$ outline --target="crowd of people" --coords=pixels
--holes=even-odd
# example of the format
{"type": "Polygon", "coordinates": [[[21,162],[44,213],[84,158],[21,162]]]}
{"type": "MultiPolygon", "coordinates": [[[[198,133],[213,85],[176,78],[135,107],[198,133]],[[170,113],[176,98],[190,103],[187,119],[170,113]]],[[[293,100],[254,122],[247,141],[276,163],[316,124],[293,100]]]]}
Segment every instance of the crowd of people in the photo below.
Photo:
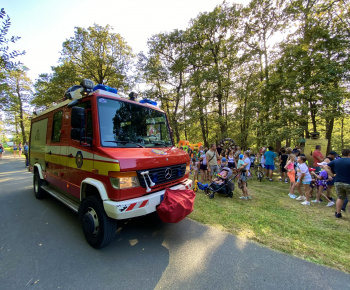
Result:
{"type": "MultiPolygon", "coordinates": [[[[25,166],[27,167],[29,166],[28,149],[28,142],[25,142],[23,146],[22,142],[20,142],[17,146],[16,142],[14,142],[12,147],[13,155],[14,158],[18,157],[22,157],[21,156],[23,153],[25,157],[25,166]]],[[[0,160],[4,159],[3,158],[3,154],[5,153],[5,150],[3,144],[0,143],[0,160]]]]}
{"type": "Polygon", "coordinates": [[[317,144],[312,154],[313,164],[309,165],[306,157],[296,145],[294,149],[290,148],[282,147],[279,153],[274,152],[273,147],[263,148],[256,154],[248,148],[244,153],[240,147],[236,147],[223,150],[220,145],[211,144],[209,149],[201,146],[197,152],[191,150],[189,153],[192,158],[192,171],[195,180],[199,180],[199,173],[201,176],[201,183],[212,182],[213,176],[218,174],[224,168],[228,168],[239,171],[238,178],[242,192],[241,200],[249,200],[251,196],[248,191],[247,180],[251,174],[250,168],[256,166],[260,166],[264,172],[268,181],[273,182],[273,174],[279,164],[278,169],[280,176],[279,180],[289,184],[289,197],[296,200],[301,201],[302,205],[309,206],[313,203],[319,203],[326,199],[328,207],[336,205],[335,217],[339,218],[342,217],[341,212],[346,210],[346,206],[350,195],[350,149],[342,149],[342,157],[332,150],[326,157],[321,152],[321,146],[317,144]],[[334,185],[338,199],[336,201],[331,197],[331,192],[334,185]]]}

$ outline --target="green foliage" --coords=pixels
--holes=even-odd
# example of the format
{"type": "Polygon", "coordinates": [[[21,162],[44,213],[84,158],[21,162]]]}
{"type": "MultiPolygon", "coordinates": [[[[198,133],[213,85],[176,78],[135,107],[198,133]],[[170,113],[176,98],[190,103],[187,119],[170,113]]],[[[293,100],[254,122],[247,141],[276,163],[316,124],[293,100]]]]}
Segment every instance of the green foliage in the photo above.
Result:
{"type": "Polygon", "coordinates": [[[108,25],[104,27],[95,24],[87,29],[75,27],[75,35],[63,43],[63,48],[61,52],[60,65],[52,68],[52,74],[41,74],[35,85],[36,93],[32,104],[38,107],[46,107],[53,103],[62,99],[66,90],[73,85],[79,84],[81,80],[85,78],[93,80],[97,84],[102,84],[117,88],[122,91],[127,91],[132,83],[131,79],[127,77],[128,70],[130,69],[133,56],[132,51],[120,34],[112,32],[113,28],[108,25]]]}
{"type": "Polygon", "coordinates": [[[14,133],[16,141],[26,142],[28,139],[30,123],[28,117],[28,113],[29,109],[28,104],[32,98],[32,83],[27,74],[27,67],[22,67],[14,70],[6,71],[5,75],[6,87],[2,93],[0,99],[0,109],[4,111],[6,119],[6,123],[13,126],[15,129],[14,133]]]}

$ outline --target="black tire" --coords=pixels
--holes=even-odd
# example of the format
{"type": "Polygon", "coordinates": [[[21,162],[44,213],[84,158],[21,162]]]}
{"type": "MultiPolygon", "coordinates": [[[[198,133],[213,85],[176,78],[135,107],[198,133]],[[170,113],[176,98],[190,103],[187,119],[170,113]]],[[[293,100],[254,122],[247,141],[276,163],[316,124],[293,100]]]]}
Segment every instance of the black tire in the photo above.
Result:
{"type": "Polygon", "coordinates": [[[40,178],[38,171],[36,171],[33,176],[33,182],[34,194],[37,199],[42,199],[46,196],[46,192],[42,189],[42,186],[44,182],[44,180],[40,178]]]}
{"type": "Polygon", "coordinates": [[[209,199],[213,199],[214,198],[214,194],[212,192],[209,196],[209,199]]]}
{"type": "Polygon", "coordinates": [[[91,246],[97,249],[101,248],[107,245],[113,241],[117,227],[116,221],[108,217],[105,212],[103,206],[102,202],[99,197],[95,196],[89,196],[83,200],[80,206],[79,211],[79,219],[82,225],[83,232],[86,240],[91,246]]]}

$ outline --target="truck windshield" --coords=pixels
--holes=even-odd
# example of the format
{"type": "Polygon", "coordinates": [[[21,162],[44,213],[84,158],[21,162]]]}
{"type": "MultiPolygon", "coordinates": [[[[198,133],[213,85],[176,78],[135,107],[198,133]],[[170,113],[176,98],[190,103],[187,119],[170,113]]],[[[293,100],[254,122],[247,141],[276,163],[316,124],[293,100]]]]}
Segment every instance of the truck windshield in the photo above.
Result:
{"type": "Polygon", "coordinates": [[[98,107],[100,131],[101,145],[107,147],[130,148],[153,147],[164,147],[173,146],[167,120],[166,115],[159,111],[146,107],[140,105],[102,97],[98,97],[98,107]]]}

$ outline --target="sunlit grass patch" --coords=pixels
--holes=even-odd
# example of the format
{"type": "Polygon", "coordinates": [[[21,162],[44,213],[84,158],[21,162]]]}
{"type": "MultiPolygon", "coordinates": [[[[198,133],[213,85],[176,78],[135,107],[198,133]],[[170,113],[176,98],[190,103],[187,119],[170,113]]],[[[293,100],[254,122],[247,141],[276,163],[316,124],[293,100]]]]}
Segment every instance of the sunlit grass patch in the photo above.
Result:
{"type": "Polygon", "coordinates": [[[232,199],[215,194],[215,199],[210,199],[199,189],[196,197],[194,210],[189,217],[202,223],[214,226],[236,235],[240,238],[253,240],[274,249],[317,263],[328,266],[350,273],[350,213],[344,213],[342,219],[334,218],[335,206],[326,207],[326,202],[304,206],[299,202],[288,197],[289,185],[277,181],[273,182],[252,180],[248,182],[249,193],[253,196],[251,200],[239,200],[240,190],[236,187],[232,199]]]}

